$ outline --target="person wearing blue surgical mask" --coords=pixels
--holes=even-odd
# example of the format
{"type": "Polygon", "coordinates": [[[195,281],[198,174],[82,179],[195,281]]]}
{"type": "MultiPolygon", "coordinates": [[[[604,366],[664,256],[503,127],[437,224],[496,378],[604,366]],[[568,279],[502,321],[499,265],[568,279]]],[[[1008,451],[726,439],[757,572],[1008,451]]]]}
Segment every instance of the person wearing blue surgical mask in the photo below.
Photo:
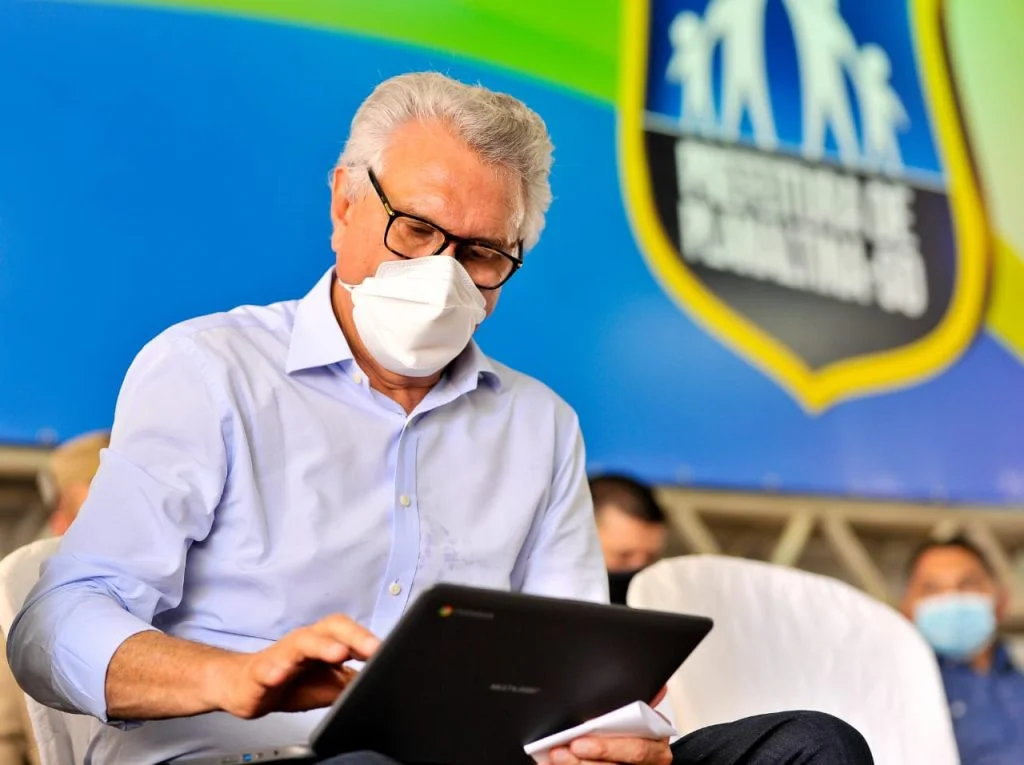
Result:
{"type": "Polygon", "coordinates": [[[1005,765],[1024,763],[1024,676],[1016,666],[998,634],[998,625],[1005,613],[1008,598],[981,550],[966,538],[958,537],[947,541],[926,543],[915,552],[908,567],[908,583],[902,608],[937,654],[954,727],[962,765],[1005,765]]]}

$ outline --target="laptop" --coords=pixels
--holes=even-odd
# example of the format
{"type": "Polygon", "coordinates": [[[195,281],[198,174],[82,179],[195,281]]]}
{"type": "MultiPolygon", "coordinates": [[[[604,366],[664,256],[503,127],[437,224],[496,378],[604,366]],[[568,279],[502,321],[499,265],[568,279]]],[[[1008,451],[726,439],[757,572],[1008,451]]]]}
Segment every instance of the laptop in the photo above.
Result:
{"type": "Polygon", "coordinates": [[[524,745],[638,700],[650,701],[713,627],[709,618],[641,610],[440,583],[422,594],[314,730],[307,744],[174,760],[175,765],[229,765],[304,760],[311,762],[346,752],[372,750],[408,765],[529,765],[533,761],[523,752],[524,745]]]}

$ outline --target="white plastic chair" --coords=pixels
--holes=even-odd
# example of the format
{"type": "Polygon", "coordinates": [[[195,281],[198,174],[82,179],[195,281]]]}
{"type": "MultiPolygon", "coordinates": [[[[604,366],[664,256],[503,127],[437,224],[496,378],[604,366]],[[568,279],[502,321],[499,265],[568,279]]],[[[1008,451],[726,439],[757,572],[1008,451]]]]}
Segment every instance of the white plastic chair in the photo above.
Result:
{"type": "MultiPolygon", "coordinates": [[[[100,723],[92,717],[66,714],[40,704],[26,695],[29,717],[38,747],[41,765],[80,765],[83,761],[87,747],[100,723]]],[[[60,539],[54,538],[35,541],[12,552],[0,562],[0,630],[7,635],[15,617],[38,578],[41,564],[57,550],[60,539]]]]}
{"type": "Polygon", "coordinates": [[[760,562],[720,556],[687,556],[659,562],[634,577],[626,600],[634,607],[710,616],[716,623],[711,633],[670,680],[668,698],[679,729],[688,731],[757,714],[793,710],[812,710],[830,713],[852,724],[867,738],[877,765],[956,765],[960,764],[941,678],[933,653],[914,628],[899,613],[849,585],[830,578],[760,562]]]}

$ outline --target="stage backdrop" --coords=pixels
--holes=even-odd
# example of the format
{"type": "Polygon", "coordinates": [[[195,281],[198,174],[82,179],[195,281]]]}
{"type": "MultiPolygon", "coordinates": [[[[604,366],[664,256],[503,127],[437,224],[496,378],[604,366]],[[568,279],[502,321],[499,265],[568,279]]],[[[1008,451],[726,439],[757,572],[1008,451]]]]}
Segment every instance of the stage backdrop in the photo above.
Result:
{"type": "Polygon", "coordinates": [[[173,322],[203,313],[302,296],[329,265],[327,176],[357,105],[382,77],[430,68],[513,93],[544,115],[555,141],[554,201],[545,235],[478,335],[487,353],[548,383],[580,412],[592,468],[622,469],[655,481],[753,489],[1015,504],[1024,501],[1024,148],[1020,137],[1023,5],[1016,0],[617,0],[365,0],[203,0],[99,2],[0,0],[0,440],[18,444],[57,439],[108,424],[123,372],[142,344],[173,322]]]}

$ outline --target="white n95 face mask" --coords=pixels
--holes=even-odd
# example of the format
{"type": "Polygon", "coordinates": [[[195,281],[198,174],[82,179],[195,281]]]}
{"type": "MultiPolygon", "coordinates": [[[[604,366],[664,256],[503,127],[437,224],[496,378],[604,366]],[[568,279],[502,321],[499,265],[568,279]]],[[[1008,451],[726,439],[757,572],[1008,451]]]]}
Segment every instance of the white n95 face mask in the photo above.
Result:
{"type": "Polygon", "coordinates": [[[466,271],[453,257],[439,255],[385,262],[378,267],[375,276],[365,278],[360,284],[350,285],[338,280],[352,295],[354,322],[363,344],[381,366],[394,373],[412,377],[427,377],[441,370],[467,346],[476,327],[485,317],[485,301],[466,271]]]}

